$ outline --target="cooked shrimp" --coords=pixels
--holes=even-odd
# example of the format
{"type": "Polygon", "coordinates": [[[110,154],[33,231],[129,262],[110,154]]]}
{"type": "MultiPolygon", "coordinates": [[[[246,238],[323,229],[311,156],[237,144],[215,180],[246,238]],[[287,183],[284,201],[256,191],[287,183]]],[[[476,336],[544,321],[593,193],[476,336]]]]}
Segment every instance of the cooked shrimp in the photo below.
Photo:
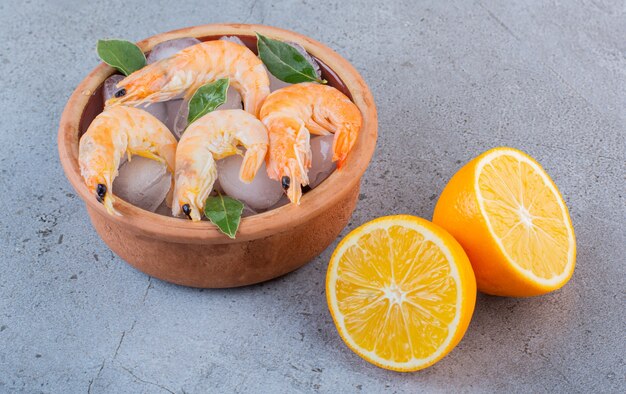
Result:
{"type": "Polygon", "coordinates": [[[252,181],[263,162],[267,151],[268,139],[267,131],[262,122],[252,115],[240,109],[220,110],[208,113],[190,125],[185,132],[179,142],[176,152],[176,177],[172,214],[177,217],[181,211],[190,219],[194,221],[200,221],[205,201],[212,189],[217,176],[217,170],[215,161],[235,154],[243,154],[237,145],[241,145],[246,149],[240,171],[239,176],[242,181],[248,183],[252,181]]]}
{"type": "Polygon", "coordinates": [[[174,174],[175,154],[177,142],[166,126],[155,117],[146,111],[137,108],[122,106],[107,109],[96,117],[80,140],[79,147],[79,163],[82,175],[90,192],[104,205],[110,214],[120,214],[112,207],[115,200],[112,189],[113,180],[117,175],[122,155],[127,154],[130,160],[132,155],[138,155],[159,161],[166,164],[171,174],[174,174]]]}
{"type": "Polygon", "coordinates": [[[291,202],[298,203],[302,193],[301,186],[308,185],[308,169],[311,165],[310,134],[300,119],[283,116],[277,116],[263,119],[268,129],[269,139],[269,153],[266,166],[268,175],[271,179],[279,180],[283,188],[286,192],[291,202]]]}
{"type": "Polygon", "coordinates": [[[333,161],[337,161],[337,167],[341,168],[355,142],[362,124],[362,117],[358,107],[339,91],[332,87],[315,83],[300,83],[277,90],[269,95],[261,108],[260,117],[268,129],[270,143],[267,167],[268,177],[281,181],[282,185],[291,201],[298,204],[301,196],[301,187],[308,184],[307,172],[311,164],[311,154],[309,142],[309,133],[320,135],[334,134],[333,147],[333,161]]]}
{"type": "Polygon", "coordinates": [[[269,93],[269,78],[261,60],[247,47],[223,40],[203,42],[186,48],[170,57],[151,64],[133,73],[118,83],[118,90],[113,98],[109,99],[105,105],[109,106],[121,103],[133,106],[144,103],[150,103],[170,100],[184,92],[187,99],[191,98],[196,89],[205,84],[219,79],[229,77],[231,85],[242,95],[245,110],[254,115],[258,115],[261,105],[269,93]]]}

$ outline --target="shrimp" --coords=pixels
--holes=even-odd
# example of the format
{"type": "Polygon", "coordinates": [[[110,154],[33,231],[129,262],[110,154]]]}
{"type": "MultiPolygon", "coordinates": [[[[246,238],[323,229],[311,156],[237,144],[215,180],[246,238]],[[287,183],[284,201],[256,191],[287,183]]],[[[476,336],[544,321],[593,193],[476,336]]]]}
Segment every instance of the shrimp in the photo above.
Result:
{"type": "Polygon", "coordinates": [[[215,161],[236,154],[242,154],[241,150],[236,146],[241,145],[246,148],[239,174],[240,179],[247,183],[251,182],[262,164],[266,154],[268,145],[268,138],[267,131],[263,123],[254,116],[240,109],[214,111],[205,115],[190,125],[180,139],[176,153],[176,177],[172,214],[177,217],[181,211],[190,219],[194,221],[201,220],[205,201],[212,189],[217,176],[217,170],[215,161]]]}
{"type": "Polygon", "coordinates": [[[106,105],[110,106],[120,104],[135,106],[139,104],[166,101],[174,98],[185,92],[185,98],[189,99],[200,86],[218,79],[229,77],[231,85],[242,95],[245,110],[254,115],[258,115],[261,105],[269,93],[269,78],[261,60],[247,47],[232,42],[221,40],[204,42],[188,47],[170,57],[151,64],[133,73],[118,83],[118,89],[113,98],[107,100],[106,105]]]}
{"type": "Polygon", "coordinates": [[[307,172],[311,165],[310,134],[323,135],[334,134],[332,160],[337,162],[337,168],[341,168],[356,140],[362,123],[362,116],[357,106],[347,97],[335,88],[315,83],[300,83],[277,90],[268,96],[260,111],[260,118],[267,127],[270,141],[267,162],[267,172],[269,177],[280,181],[291,202],[298,204],[302,194],[301,187],[309,183],[307,172]]]}
{"type": "Polygon", "coordinates": [[[177,142],[166,126],[155,117],[146,111],[134,107],[118,106],[107,109],[96,117],[80,140],[79,147],[79,163],[82,176],[89,190],[99,202],[103,203],[109,214],[120,214],[112,207],[115,200],[112,189],[113,180],[117,175],[122,155],[127,154],[130,161],[132,155],[138,155],[161,162],[166,164],[170,173],[174,175],[175,155],[177,142]]]}

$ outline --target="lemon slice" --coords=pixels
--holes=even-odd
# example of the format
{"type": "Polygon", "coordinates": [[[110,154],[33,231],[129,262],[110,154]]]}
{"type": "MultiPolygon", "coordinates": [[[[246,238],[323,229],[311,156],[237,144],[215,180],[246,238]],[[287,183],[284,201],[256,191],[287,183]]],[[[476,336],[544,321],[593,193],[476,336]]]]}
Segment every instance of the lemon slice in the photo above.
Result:
{"type": "Polygon", "coordinates": [[[474,310],[476,291],[475,279],[468,259],[461,247],[446,231],[428,221],[408,215],[399,215],[379,218],[363,225],[348,234],[340,243],[332,255],[327,274],[326,285],[328,305],[339,334],[349,348],[366,360],[380,367],[398,371],[415,371],[432,365],[451,351],[464,335],[474,310]]]}
{"type": "Polygon", "coordinates": [[[542,167],[527,154],[513,148],[495,148],[479,156],[466,165],[454,175],[444,190],[436,206],[433,221],[449,231],[462,245],[469,257],[475,272],[479,290],[490,294],[510,296],[529,296],[543,294],[562,287],[572,275],[575,264],[576,246],[574,232],[567,208],[556,186],[542,167]]]}

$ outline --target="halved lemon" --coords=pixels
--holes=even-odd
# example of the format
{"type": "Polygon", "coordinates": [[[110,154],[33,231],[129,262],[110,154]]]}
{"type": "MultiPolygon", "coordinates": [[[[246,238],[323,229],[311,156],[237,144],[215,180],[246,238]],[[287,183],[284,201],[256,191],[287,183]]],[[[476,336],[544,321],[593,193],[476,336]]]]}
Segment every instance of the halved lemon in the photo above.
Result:
{"type": "Polygon", "coordinates": [[[383,217],[364,224],[347,235],[340,243],[332,255],[327,272],[326,285],[328,306],[340,336],[350,349],[366,360],[382,368],[406,372],[425,368],[433,364],[450,352],[462,338],[468,326],[474,309],[476,294],[476,284],[468,258],[459,244],[446,231],[426,220],[407,215],[383,217]]]}
{"type": "Polygon", "coordinates": [[[543,294],[560,288],[568,281],[574,271],[576,251],[575,236],[568,210],[557,188],[545,170],[533,159],[523,152],[512,148],[500,147],[488,151],[472,160],[457,172],[445,187],[435,207],[433,221],[451,233],[464,248],[473,266],[479,290],[489,294],[507,296],[530,296],[543,294]]]}

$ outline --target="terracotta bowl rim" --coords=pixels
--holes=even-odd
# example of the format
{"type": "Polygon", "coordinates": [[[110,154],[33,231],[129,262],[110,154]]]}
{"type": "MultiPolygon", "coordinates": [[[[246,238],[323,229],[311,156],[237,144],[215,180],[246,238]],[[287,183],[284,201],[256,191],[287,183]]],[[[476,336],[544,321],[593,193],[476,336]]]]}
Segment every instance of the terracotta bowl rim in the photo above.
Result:
{"type": "Polygon", "coordinates": [[[193,222],[183,219],[169,217],[146,211],[118,198],[115,206],[123,216],[110,216],[101,204],[89,192],[81,177],[78,162],[78,136],[81,117],[90,97],[106,78],[114,72],[113,68],[103,63],[93,69],[77,87],[69,98],[61,118],[58,133],[58,146],[60,158],[66,176],[77,193],[93,211],[118,224],[142,234],[175,242],[198,242],[212,244],[237,243],[270,236],[274,233],[286,231],[295,226],[308,221],[331,207],[340,199],[356,187],[369,164],[375,148],[377,136],[377,114],[372,93],[356,69],[336,52],[317,41],[298,33],[270,26],[254,24],[208,24],[180,29],[155,35],[136,43],[145,53],[160,42],[183,37],[203,37],[223,35],[253,35],[257,32],[272,38],[300,43],[307,51],[322,61],[339,77],[350,92],[354,101],[363,114],[363,127],[343,169],[335,171],[319,186],[303,195],[300,206],[289,204],[273,210],[242,219],[236,239],[228,238],[209,222],[193,222]]]}

